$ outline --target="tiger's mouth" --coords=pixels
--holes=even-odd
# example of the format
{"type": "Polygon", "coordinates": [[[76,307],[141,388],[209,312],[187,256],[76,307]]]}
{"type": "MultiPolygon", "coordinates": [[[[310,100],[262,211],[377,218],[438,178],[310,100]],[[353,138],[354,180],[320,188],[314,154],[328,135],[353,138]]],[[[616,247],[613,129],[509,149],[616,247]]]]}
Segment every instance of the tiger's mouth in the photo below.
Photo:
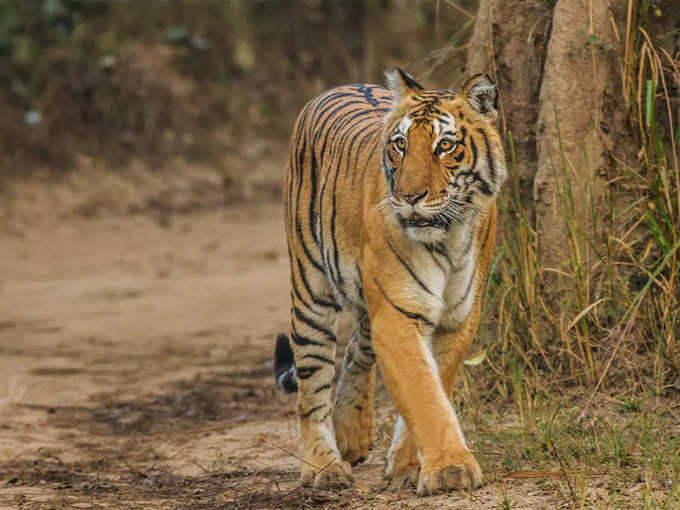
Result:
{"type": "Polygon", "coordinates": [[[416,214],[414,214],[407,218],[400,216],[399,221],[404,229],[411,228],[436,228],[448,231],[451,225],[451,219],[448,217],[441,214],[436,214],[431,217],[426,217],[416,214]]]}

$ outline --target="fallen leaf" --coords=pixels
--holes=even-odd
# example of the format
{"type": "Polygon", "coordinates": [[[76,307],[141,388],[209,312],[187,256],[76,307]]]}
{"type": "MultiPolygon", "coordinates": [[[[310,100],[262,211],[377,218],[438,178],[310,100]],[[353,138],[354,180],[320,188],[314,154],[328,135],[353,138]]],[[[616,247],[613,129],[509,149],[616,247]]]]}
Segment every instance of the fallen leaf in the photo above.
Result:
{"type": "Polygon", "coordinates": [[[463,361],[464,365],[469,366],[475,366],[479,365],[485,360],[486,356],[486,351],[482,350],[470,358],[466,360],[463,361]]]}

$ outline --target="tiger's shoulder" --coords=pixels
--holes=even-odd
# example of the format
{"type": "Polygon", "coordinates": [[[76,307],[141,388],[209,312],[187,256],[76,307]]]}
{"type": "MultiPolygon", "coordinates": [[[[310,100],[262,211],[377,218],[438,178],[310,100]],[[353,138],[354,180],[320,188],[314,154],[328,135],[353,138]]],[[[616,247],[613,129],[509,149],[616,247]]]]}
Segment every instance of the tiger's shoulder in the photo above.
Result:
{"type": "Polygon", "coordinates": [[[318,131],[320,130],[338,128],[342,119],[347,120],[351,117],[356,118],[360,117],[373,119],[378,125],[393,106],[394,97],[390,90],[380,85],[361,83],[352,84],[339,86],[325,91],[310,100],[302,110],[299,118],[318,131]]]}

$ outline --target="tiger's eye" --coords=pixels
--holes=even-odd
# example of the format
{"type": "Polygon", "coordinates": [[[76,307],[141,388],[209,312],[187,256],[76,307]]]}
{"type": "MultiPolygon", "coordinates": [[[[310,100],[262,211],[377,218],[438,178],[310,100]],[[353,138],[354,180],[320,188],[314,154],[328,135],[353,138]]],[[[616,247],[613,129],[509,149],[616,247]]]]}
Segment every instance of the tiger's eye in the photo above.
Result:
{"type": "Polygon", "coordinates": [[[444,139],[439,142],[438,147],[440,151],[445,152],[446,152],[452,149],[455,145],[453,141],[448,139],[444,139]]]}
{"type": "Polygon", "coordinates": [[[406,147],[406,142],[405,138],[401,137],[395,139],[394,143],[395,147],[401,151],[403,151],[406,147]]]}

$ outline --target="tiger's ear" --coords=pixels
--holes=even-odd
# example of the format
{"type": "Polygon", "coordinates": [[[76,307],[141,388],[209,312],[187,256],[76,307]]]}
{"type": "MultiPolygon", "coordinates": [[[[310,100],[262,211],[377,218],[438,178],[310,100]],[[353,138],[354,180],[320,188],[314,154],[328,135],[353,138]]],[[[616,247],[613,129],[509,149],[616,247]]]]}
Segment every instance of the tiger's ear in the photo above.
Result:
{"type": "Polygon", "coordinates": [[[491,122],[495,122],[497,115],[498,92],[496,86],[487,74],[477,74],[467,79],[462,88],[462,94],[466,97],[471,108],[485,117],[491,122]]]}
{"type": "Polygon", "coordinates": [[[425,88],[417,82],[413,77],[398,67],[385,73],[387,86],[398,99],[406,95],[418,93],[417,92],[425,88]]]}

